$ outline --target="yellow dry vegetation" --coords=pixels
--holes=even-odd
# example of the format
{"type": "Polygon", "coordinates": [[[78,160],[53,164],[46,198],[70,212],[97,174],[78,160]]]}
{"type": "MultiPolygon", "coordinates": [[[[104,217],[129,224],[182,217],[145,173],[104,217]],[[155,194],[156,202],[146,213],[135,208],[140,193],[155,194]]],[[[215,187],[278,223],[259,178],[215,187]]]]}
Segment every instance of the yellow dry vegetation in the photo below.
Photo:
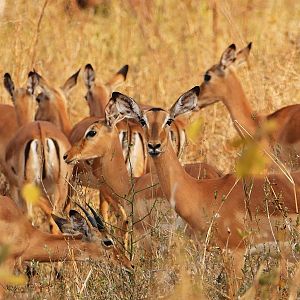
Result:
{"type": "MultiPolygon", "coordinates": [[[[104,0],[96,9],[76,10],[70,8],[71,0],[1,0],[0,5],[0,39],[2,43],[0,50],[0,73],[10,72],[17,86],[24,84],[29,71],[34,68],[56,86],[60,86],[74,72],[88,63],[92,64],[96,72],[96,81],[104,81],[126,63],[130,66],[127,81],[119,90],[139,101],[148,104],[169,107],[183,92],[201,83],[206,69],[218,61],[222,51],[233,42],[240,48],[252,40],[253,46],[248,65],[239,70],[239,75],[248,98],[258,113],[268,113],[288,104],[299,103],[300,96],[300,1],[288,0],[277,1],[269,0],[175,0],[115,1],[104,0]],[[150,2],[147,10],[141,5],[146,1],[150,2]],[[133,7],[132,2],[142,4],[133,7]]],[[[153,234],[160,240],[161,246],[154,257],[139,256],[134,278],[117,269],[97,263],[80,264],[75,262],[64,267],[64,276],[62,282],[51,279],[49,267],[39,266],[38,283],[22,288],[11,288],[10,296],[30,299],[53,298],[78,299],[156,299],[166,297],[170,299],[184,299],[184,294],[189,294],[192,298],[229,299],[233,295],[224,290],[222,272],[222,255],[216,261],[213,248],[208,254],[204,267],[201,263],[203,250],[180,243],[175,247],[173,241],[185,241],[181,236],[176,237],[176,229],[166,232],[159,230],[153,234]],[[93,271],[82,294],[78,293],[89,273],[92,265],[93,271]],[[186,251],[184,260],[177,254],[177,247],[186,251]]],[[[226,143],[235,137],[236,133],[227,110],[220,102],[197,113],[198,118],[187,130],[191,140],[184,156],[184,161],[205,160],[225,172],[234,171],[239,151],[226,151],[226,143]]],[[[293,266],[283,268],[269,280],[256,278],[249,272],[239,291],[240,295],[250,287],[247,299],[288,298],[290,285],[293,295],[297,295],[293,266]],[[279,288],[279,276],[282,282],[279,288]]],[[[236,168],[240,176],[263,170],[266,161],[255,144],[250,144],[239,159],[236,168]]],[[[73,123],[88,115],[88,108],[83,97],[86,93],[81,72],[76,88],[72,91],[68,100],[69,114],[73,123]]],[[[27,202],[34,204],[38,201],[39,192],[34,185],[27,185],[21,190],[27,202]]],[[[0,281],[5,277],[10,284],[21,284],[25,278],[5,273],[5,269],[0,269],[0,281]]],[[[10,97],[0,84],[0,103],[10,103],[10,97]]],[[[90,200],[90,194],[84,190],[80,197],[90,200]]],[[[237,290],[236,285],[229,290],[237,290]]]]}

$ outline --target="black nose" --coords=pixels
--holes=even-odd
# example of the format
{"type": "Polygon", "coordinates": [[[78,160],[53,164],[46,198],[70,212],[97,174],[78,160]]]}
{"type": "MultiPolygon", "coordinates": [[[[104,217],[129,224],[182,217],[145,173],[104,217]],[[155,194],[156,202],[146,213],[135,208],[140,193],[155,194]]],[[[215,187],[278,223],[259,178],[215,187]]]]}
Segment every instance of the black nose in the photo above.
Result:
{"type": "Polygon", "coordinates": [[[161,145],[160,143],[154,144],[148,143],[148,148],[154,151],[159,149],[161,145]]]}
{"type": "Polygon", "coordinates": [[[63,155],[63,159],[66,160],[68,157],[67,153],[63,155]]]}

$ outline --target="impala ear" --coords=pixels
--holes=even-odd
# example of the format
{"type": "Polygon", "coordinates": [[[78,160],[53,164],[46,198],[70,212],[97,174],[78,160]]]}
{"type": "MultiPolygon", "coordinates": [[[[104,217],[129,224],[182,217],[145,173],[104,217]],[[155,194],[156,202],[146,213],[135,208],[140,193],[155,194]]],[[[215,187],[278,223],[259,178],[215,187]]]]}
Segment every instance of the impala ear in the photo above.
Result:
{"type": "Polygon", "coordinates": [[[88,90],[94,85],[95,81],[95,73],[93,68],[91,64],[87,64],[85,67],[84,74],[84,82],[88,90]]]}
{"type": "Polygon", "coordinates": [[[138,122],[143,126],[147,123],[146,122],[143,116],[143,114],[140,108],[136,102],[131,98],[118,92],[113,92],[112,95],[111,100],[112,100],[116,103],[116,107],[118,111],[121,115],[122,117],[135,119],[138,122]]]}
{"type": "Polygon", "coordinates": [[[107,84],[111,89],[112,91],[116,89],[116,88],[122,84],[123,84],[126,79],[129,67],[128,65],[124,65],[107,83],[107,84]]]}
{"type": "MultiPolygon", "coordinates": [[[[28,77],[28,86],[30,80],[35,84],[36,84],[40,87],[42,91],[48,95],[52,94],[51,93],[51,88],[48,83],[47,80],[34,70],[32,71],[34,72],[29,72],[28,77]]],[[[33,87],[36,89],[37,86],[33,87]]]]}
{"type": "Polygon", "coordinates": [[[200,93],[200,86],[196,86],[191,89],[179,97],[179,98],[173,105],[170,110],[170,119],[174,119],[179,115],[192,111],[197,107],[198,97],[200,93]]]}
{"type": "Polygon", "coordinates": [[[107,125],[111,127],[115,124],[117,123],[124,118],[119,112],[117,108],[115,100],[111,98],[107,104],[105,108],[105,120],[107,125]]]}
{"type": "Polygon", "coordinates": [[[80,72],[81,69],[80,69],[75,73],[71,76],[71,77],[67,79],[63,86],[61,88],[64,92],[65,94],[69,94],[68,93],[77,83],[78,76],[80,72]]]}
{"type": "Polygon", "coordinates": [[[235,44],[231,44],[223,53],[220,60],[220,64],[223,69],[230,66],[235,60],[236,58],[236,48],[235,44]]]}
{"type": "Polygon", "coordinates": [[[71,223],[73,230],[81,233],[86,237],[90,237],[91,235],[90,227],[88,225],[86,220],[80,213],[75,210],[70,210],[69,215],[71,223]]]}
{"type": "Polygon", "coordinates": [[[252,42],[250,42],[246,47],[238,51],[238,53],[236,55],[235,66],[238,66],[243,63],[247,61],[250,51],[252,47],[252,42]]]}
{"type": "Polygon", "coordinates": [[[4,78],[4,86],[12,98],[15,88],[14,84],[9,73],[5,73],[4,78]]]}
{"type": "Polygon", "coordinates": [[[31,94],[33,95],[36,89],[39,84],[40,79],[41,77],[38,73],[34,71],[30,71],[28,74],[27,87],[27,91],[31,94]]]}

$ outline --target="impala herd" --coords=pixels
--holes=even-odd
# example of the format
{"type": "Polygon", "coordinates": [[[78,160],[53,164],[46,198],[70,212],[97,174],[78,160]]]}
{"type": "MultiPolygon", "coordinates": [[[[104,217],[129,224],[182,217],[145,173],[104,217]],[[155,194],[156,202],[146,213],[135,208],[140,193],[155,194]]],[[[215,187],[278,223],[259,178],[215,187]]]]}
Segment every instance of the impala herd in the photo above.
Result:
{"type": "MultiPolygon", "coordinates": [[[[85,118],[74,126],[70,122],[67,110],[67,99],[69,91],[76,85],[80,69],[59,88],[55,87],[34,70],[28,74],[27,86],[17,89],[9,73],[4,74],[4,85],[12,100],[13,106],[0,104],[0,167],[9,184],[11,198],[1,196],[0,215],[0,232],[10,232],[0,237],[0,245],[9,245],[9,254],[4,264],[12,270],[19,262],[34,260],[45,262],[49,261],[97,259],[110,257],[131,272],[134,266],[126,254],[128,215],[130,211],[128,199],[134,195],[133,223],[137,233],[142,236],[151,226],[151,209],[156,198],[165,198],[176,212],[195,231],[200,231],[206,235],[206,241],[232,252],[237,274],[241,271],[244,252],[253,253],[257,249],[273,249],[279,253],[282,245],[292,240],[297,243],[298,208],[297,201],[300,174],[297,170],[300,151],[300,135],[297,130],[300,124],[300,104],[287,106],[267,116],[257,115],[251,107],[235,71],[248,57],[252,43],[238,52],[233,43],[223,53],[219,62],[206,71],[203,82],[181,95],[169,110],[140,104],[130,97],[115,91],[126,80],[128,65],[124,66],[105,83],[96,81],[96,73],[89,63],[84,70],[84,81],[87,91],[85,98],[89,107],[90,116],[85,118]],[[185,128],[192,113],[218,101],[224,103],[239,134],[244,138],[246,132],[269,149],[276,149],[276,155],[285,163],[295,159],[292,172],[287,176],[281,172],[270,172],[268,176],[255,175],[240,179],[236,173],[223,175],[214,167],[204,163],[182,164],[179,159],[184,150],[186,142],[185,128]],[[23,197],[21,190],[27,182],[39,187],[41,194],[38,204],[48,217],[51,233],[45,233],[35,228],[27,218],[33,218],[32,209],[23,197]],[[99,190],[99,214],[86,202],[87,209],[77,203],[87,220],[78,211],[70,209],[73,192],[72,181],[79,178],[82,185],[99,190]],[[105,225],[109,216],[109,206],[115,211],[122,241],[119,245],[105,225]],[[256,133],[269,120],[276,121],[277,129],[263,137],[256,133]],[[278,223],[289,230],[285,240],[279,239],[281,228],[278,223]],[[68,219],[62,218],[61,214],[69,214],[68,219]]],[[[6,287],[2,281],[2,294],[6,287]]],[[[143,246],[150,246],[150,239],[143,246]]],[[[289,248],[293,253],[293,244],[289,248]]]]}

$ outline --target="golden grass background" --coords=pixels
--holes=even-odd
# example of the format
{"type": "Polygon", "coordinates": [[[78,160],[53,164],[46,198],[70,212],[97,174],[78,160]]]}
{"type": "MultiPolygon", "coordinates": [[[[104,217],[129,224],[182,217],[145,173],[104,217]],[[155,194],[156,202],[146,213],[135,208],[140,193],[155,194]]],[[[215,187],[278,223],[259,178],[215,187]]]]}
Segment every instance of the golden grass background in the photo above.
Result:
{"type": "MultiPolygon", "coordinates": [[[[129,64],[130,68],[126,82],[119,90],[141,102],[168,108],[181,94],[195,85],[199,85],[202,81],[205,70],[218,61],[223,50],[233,42],[239,47],[244,47],[249,41],[253,42],[249,65],[241,68],[239,72],[245,91],[253,106],[260,113],[268,113],[285,105],[300,102],[300,2],[292,0],[279,1],[265,0],[220,0],[150,1],[150,11],[143,8],[143,1],[135,1],[141,5],[132,6],[129,1],[104,1],[95,9],[80,10],[69,8],[71,0],[7,0],[0,21],[0,73],[10,72],[17,86],[26,83],[27,74],[33,67],[56,86],[60,86],[72,74],[90,62],[96,71],[96,81],[105,81],[124,64],[129,64]]],[[[189,144],[185,160],[204,160],[226,172],[234,169],[235,150],[230,150],[227,143],[236,134],[227,111],[220,102],[197,113],[203,122],[197,140],[189,144]]],[[[64,289],[66,298],[105,297],[103,294],[97,294],[98,286],[88,286],[92,292],[78,296],[78,289],[73,287],[74,282],[67,284],[67,276],[64,283],[49,282],[46,288],[42,288],[41,296],[33,289],[29,295],[35,299],[52,297],[64,289]],[[52,285],[56,286],[57,290],[51,289],[52,285]]],[[[88,115],[88,108],[83,97],[86,93],[81,72],[79,82],[72,92],[68,101],[71,120],[75,122],[88,115]]],[[[146,297],[166,296],[172,288],[163,287],[165,281],[172,281],[171,287],[177,286],[178,278],[162,279],[162,285],[151,291],[145,291],[146,297]]],[[[0,91],[1,103],[10,103],[10,97],[1,84],[0,91]]],[[[173,267],[170,257],[165,257],[160,260],[161,265],[168,264],[173,267]]],[[[129,294],[121,292],[117,295],[121,299],[129,299],[129,294]]],[[[206,292],[198,292],[195,300],[201,294],[215,298],[206,292]]],[[[140,294],[132,294],[133,298],[138,299],[140,294]]],[[[226,297],[216,292],[217,298],[226,297]]],[[[80,271],[75,277],[80,280],[80,271]]],[[[187,291],[192,286],[188,282],[187,291]]],[[[82,271],[88,273],[89,267],[82,271]]],[[[114,280],[123,280],[121,276],[114,280]]]]}
{"type": "MultiPolygon", "coordinates": [[[[300,82],[299,74],[300,22],[300,4],[296,1],[257,1],[253,0],[241,1],[150,1],[151,12],[144,14],[142,4],[133,8],[128,1],[107,1],[99,5],[96,11],[92,9],[83,11],[66,9],[70,0],[48,0],[38,31],[38,22],[45,1],[7,1],[1,20],[0,33],[2,44],[0,69],[2,73],[10,71],[17,85],[23,83],[26,79],[28,71],[33,67],[57,86],[61,85],[65,80],[78,69],[88,63],[93,64],[97,75],[96,79],[105,81],[124,64],[129,64],[130,68],[126,84],[118,89],[144,103],[168,107],[184,92],[193,86],[201,83],[204,71],[218,61],[223,50],[233,42],[239,47],[245,46],[247,42],[252,41],[253,47],[250,59],[250,68],[243,67],[239,73],[246,93],[257,112],[270,112],[285,105],[298,102],[300,82]]],[[[227,151],[226,143],[235,133],[227,112],[221,103],[205,109],[198,115],[205,121],[196,146],[191,148],[195,152],[188,157],[203,159],[225,171],[232,169],[232,158],[235,154],[227,151]]],[[[78,85],[72,92],[69,100],[70,116],[74,122],[89,114],[83,98],[85,91],[81,73],[78,85]]],[[[1,102],[10,102],[8,94],[1,85],[1,102]]]]}

